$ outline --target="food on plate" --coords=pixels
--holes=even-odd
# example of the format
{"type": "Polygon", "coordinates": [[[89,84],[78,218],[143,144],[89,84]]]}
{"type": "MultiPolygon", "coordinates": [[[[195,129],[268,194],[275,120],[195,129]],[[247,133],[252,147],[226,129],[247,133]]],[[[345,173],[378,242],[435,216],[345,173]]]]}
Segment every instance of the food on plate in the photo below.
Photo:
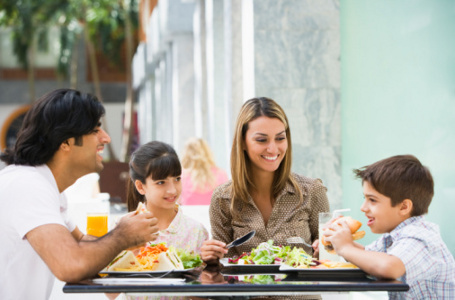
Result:
{"type": "Polygon", "coordinates": [[[176,248],[176,251],[178,255],[181,260],[184,267],[184,269],[190,269],[201,266],[203,262],[200,256],[193,251],[190,252],[182,249],[176,248]]]}
{"type": "Polygon", "coordinates": [[[136,258],[132,251],[127,250],[123,250],[107,267],[106,270],[111,271],[119,271],[127,269],[139,267],[140,263],[139,262],[136,258]]]}
{"type": "Polygon", "coordinates": [[[153,265],[152,271],[159,271],[180,270],[184,270],[184,267],[182,262],[174,249],[169,249],[168,251],[160,253],[157,260],[153,265]]]}
{"type": "Polygon", "coordinates": [[[140,249],[140,253],[136,256],[142,268],[142,270],[153,270],[154,266],[153,266],[158,260],[158,258],[159,254],[168,251],[168,248],[165,243],[160,243],[156,244],[150,244],[149,246],[143,247],[140,249]]]}
{"type": "MultiPolygon", "coordinates": [[[[342,217],[336,218],[332,220],[330,224],[335,224],[333,223],[345,220],[350,229],[352,236],[353,239],[356,240],[363,238],[365,235],[365,231],[358,231],[362,225],[362,223],[361,222],[356,220],[349,216],[344,216],[342,217]]],[[[326,241],[324,234],[321,238],[321,242],[324,246],[324,247],[327,252],[332,254],[336,254],[335,250],[330,242],[326,241]]],[[[329,229],[324,229],[327,230],[329,229]]]]}
{"type": "Polygon", "coordinates": [[[350,268],[358,268],[358,267],[348,262],[338,262],[327,260],[317,260],[307,253],[302,248],[286,246],[273,246],[273,239],[260,244],[250,252],[242,253],[239,257],[229,258],[227,263],[242,265],[285,265],[292,268],[303,269],[327,269],[350,268]]]}
{"type": "Polygon", "coordinates": [[[158,244],[151,244],[148,246],[141,248],[139,254],[135,256],[132,251],[127,250],[123,251],[106,267],[105,271],[165,271],[189,269],[201,266],[203,264],[200,255],[180,249],[177,249],[173,247],[167,247],[165,243],[160,243],[158,244]]]}
{"type": "Polygon", "coordinates": [[[273,246],[273,240],[269,240],[269,241],[261,243],[255,248],[253,248],[251,252],[247,252],[243,253],[238,257],[230,258],[228,263],[239,264],[257,264],[261,265],[272,264],[280,264],[286,255],[287,252],[291,250],[289,246],[273,246]]]}
{"type": "Polygon", "coordinates": [[[317,265],[317,260],[307,253],[301,248],[294,247],[291,251],[288,252],[283,262],[285,264],[292,267],[297,268],[304,269],[311,268],[317,265]]]}
{"type": "Polygon", "coordinates": [[[349,262],[342,262],[327,260],[320,260],[317,262],[321,263],[313,268],[322,269],[328,269],[347,268],[353,268],[357,269],[358,267],[355,265],[349,262]]]}
{"type": "Polygon", "coordinates": [[[260,244],[250,252],[244,253],[238,257],[229,259],[228,262],[233,264],[248,265],[254,264],[259,265],[282,264],[286,264],[293,267],[308,268],[315,264],[313,257],[304,251],[302,248],[286,246],[273,246],[273,239],[260,244]]]}

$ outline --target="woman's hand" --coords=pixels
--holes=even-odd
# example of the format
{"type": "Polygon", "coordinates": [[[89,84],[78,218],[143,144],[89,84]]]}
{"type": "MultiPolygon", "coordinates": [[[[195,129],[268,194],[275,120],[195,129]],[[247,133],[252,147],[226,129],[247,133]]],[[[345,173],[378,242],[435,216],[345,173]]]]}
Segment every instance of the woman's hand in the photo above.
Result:
{"type": "Polygon", "coordinates": [[[319,239],[317,239],[313,242],[312,246],[313,250],[314,250],[313,255],[314,258],[319,259],[319,239]]]}
{"type": "Polygon", "coordinates": [[[223,258],[225,254],[227,254],[228,250],[225,243],[217,240],[205,240],[201,248],[201,259],[208,264],[214,263],[218,263],[219,259],[223,258]]]}

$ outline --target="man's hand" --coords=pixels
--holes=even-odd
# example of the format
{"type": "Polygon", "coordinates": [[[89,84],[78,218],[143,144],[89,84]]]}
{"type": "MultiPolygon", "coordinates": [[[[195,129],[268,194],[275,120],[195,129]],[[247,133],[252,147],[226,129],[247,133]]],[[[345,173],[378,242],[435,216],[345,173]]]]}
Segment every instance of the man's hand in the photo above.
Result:
{"type": "Polygon", "coordinates": [[[139,214],[136,212],[132,212],[122,217],[114,230],[112,230],[112,235],[116,236],[119,235],[125,244],[123,249],[134,247],[141,246],[150,241],[154,241],[157,237],[156,233],[160,230],[157,225],[158,219],[154,217],[152,213],[146,212],[139,214]]]}
{"type": "Polygon", "coordinates": [[[92,240],[87,236],[83,236],[78,229],[72,233],[64,226],[57,224],[50,224],[42,225],[30,231],[26,234],[26,238],[34,249],[48,266],[52,272],[59,280],[69,282],[77,282],[83,279],[89,278],[95,275],[102,269],[117,255],[123,250],[135,246],[137,246],[156,239],[156,234],[158,231],[157,223],[158,221],[151,213],[137,214],[133,212],[123,217],[118,224],[117,227],[104,236],[92,240]]]}

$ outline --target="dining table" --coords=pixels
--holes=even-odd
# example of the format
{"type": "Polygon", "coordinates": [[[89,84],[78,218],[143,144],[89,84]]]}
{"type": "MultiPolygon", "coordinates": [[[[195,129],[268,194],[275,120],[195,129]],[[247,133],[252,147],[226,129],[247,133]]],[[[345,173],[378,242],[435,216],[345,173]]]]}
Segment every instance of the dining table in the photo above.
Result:
{"type": "Polygon", "coordinates": [[[245,265],[237,265],[227,266],[220,264],[185,270],[176,270],[164,272],[113,272],[79,282],[64,284],[63,293],[125,293],[160,297],[177,296],[204,299],[250,299],[266,297],[302,297],[327,293],[372,292],[405,292],[410,288],[406,283],[396,280],[385,280],[375,278],[358,269],[285,269],[270,265],[263,266],[245,265]]]}

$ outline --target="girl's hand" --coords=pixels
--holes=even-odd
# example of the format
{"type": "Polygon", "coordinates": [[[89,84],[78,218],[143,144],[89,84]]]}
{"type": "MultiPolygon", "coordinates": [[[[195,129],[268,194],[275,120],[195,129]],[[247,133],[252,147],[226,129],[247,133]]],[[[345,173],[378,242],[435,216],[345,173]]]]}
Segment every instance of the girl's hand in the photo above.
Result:
{"type": "Polygon", "coordinates": [[[208,264],[218,263],[219,259],[223,258],[226,253],[227,255],[228,249],[226,248],[226,244],[220,241],[216,240],[205,240],[201,248],[201,259],[208,264]]]}

